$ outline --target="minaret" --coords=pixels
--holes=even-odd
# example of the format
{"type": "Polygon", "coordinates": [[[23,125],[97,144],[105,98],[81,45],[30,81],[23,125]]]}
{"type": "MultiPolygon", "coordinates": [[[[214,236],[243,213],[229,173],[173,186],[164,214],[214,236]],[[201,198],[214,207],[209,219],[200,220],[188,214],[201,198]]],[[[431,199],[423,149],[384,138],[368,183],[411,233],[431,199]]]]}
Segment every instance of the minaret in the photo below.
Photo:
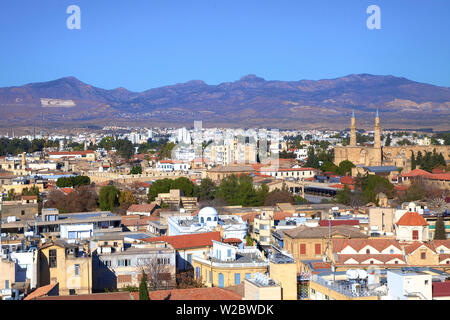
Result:
{"type": "Polygon", "coordinates": [[[354,110],[353,109],[352,114],[350,131],[350,146],[355,146],[357,145],[356,134],[356,122],[354,110]]]}
{"type": "Polygon", "coordinates": [[[26,165],[26,154],[24,151],[22,154],[21,165],[22,169],[25,169],[26,165]]]}
{"type": "Polygon", "coordinates": [[[374,148],[381,148],[381,131],[379,115],[378,108],[377,108],[375,121],[374,134],[374,148]]]}
{"type": "Polygon", "coordinates": [[[378,108],[377,108],[374,131],[374,160],[375,158],[373,165],[377,166],[381,166],[382,164],[382,157],[381,136],[381,129],[379,115],[378,108]]]}

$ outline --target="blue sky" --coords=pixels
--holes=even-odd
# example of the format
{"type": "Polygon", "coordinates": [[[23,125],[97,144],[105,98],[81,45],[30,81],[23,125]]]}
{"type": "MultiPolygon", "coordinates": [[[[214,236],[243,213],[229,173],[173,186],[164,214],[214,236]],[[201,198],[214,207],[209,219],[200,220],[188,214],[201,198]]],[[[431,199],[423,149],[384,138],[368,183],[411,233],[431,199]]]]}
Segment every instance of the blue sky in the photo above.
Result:
{"type": "Polygon", "coordinates": [[[140,91],[160,86],[201,79],[210,84],[234,81],[247,74],[255,74],[269,80],[327,79],[357,73],[388,74],[405,77],[412,80],[450,87],[450,0],[370,0],[317,0],[313,1],[291,0],[133,0],[129,1],[109,0],[15,0],[0,2],[0,86],[22,85],[26,83],[52,80],[66,76],[74,76],[85,82],[102,88],[111,89],[122,86],[132,91],[140,91]],[[66,25],[66,8],[73,3],[81,8],[81,30],[67,30],[66,25]],[[367,7],[373,3],[381,8],[381,30],[370,30],[366,27],[367,7]]]}

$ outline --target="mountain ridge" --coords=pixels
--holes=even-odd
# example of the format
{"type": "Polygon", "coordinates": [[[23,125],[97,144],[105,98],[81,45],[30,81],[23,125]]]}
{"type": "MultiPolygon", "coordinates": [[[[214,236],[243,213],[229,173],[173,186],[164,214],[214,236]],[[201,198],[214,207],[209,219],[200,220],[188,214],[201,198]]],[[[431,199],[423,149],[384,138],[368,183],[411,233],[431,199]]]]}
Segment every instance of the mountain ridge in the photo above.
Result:
{"type": "Polygon", "coordinates": [[[377,107],[391,125],[418,125],[447,127],[450,122],[450,87],[437,86],[390,75],[352,74],[332,79],[287,81],[279,80],[268,80],[253,74],[248,74],[235,81],[210,85],[201,80],[195,80],[134,92],[122,87],[114,89],[104,89],[90,85],[72,76],[65,77],[50,81],[0,88],[0,111],[5,117],[0,122],[0,126],[13,121],[23,125],[38,120],[45,113],[47,120],[55,123],[72,122],[90,122],[107,123],[115,122],[134,123],[138,122],[153,123],[165,122],[177,124],[197,120],[234,125],[271,126],[275,125],[295,127],[307,125],[345,124],[353,108],[362,122],[370,120],[377,107]],[[72,108],[57,106],[45,107],[41,105],[41,98],[52,99],[72,100],[76,106],[72,108]]]}

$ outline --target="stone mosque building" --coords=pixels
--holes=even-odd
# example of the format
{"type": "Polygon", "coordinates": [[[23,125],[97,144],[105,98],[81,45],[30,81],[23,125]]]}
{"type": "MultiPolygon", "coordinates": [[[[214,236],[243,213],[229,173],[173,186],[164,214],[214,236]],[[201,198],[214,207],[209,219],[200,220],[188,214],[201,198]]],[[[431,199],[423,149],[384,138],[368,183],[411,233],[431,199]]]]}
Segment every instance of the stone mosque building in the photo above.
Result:
{"type": "Polygon", "coordinates": [[[356,121],[354,111],[352,115],[350,130],[350,141],[349,146],[335,147],[334,152],[334,162],[337,166],[341,161],[348,160],[355,164],[358,167],[367,167],[394,166],[403,168],[403,173],[411,172],[411,150],[416,155],[420,151],[424,154],[427,152],[432,152],[435,148],[437,153],[442,153],[447,163],[450,159],[450,146],[437,146],[433,145],[427,146],[382,146],[381,141],[381,128],[379,114],[377,109],[375,120],[374,133],[374,146],[363,146],[357,145],[356,138],[356,121]]]}

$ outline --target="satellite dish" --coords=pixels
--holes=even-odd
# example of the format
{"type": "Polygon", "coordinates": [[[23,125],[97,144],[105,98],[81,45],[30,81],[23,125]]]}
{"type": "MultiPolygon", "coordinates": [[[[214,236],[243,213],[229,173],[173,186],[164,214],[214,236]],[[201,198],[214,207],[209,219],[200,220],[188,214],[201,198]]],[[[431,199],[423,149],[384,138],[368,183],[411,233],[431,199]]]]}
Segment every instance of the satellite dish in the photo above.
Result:
{"type": "Polygon", "coordinates": [[[365,279],[369,276],[368,275],[367,271],[366,271],[362,269],[358,270],[356,270],[358,273],[359,279],[365,279]]]}
{"type": "Polygon", "coordinates": [[[353,280],[358,278],[359,275],[357,270],[350,269],[346,271],[346,274],[348,278],[349,279],[353,280]]]}

